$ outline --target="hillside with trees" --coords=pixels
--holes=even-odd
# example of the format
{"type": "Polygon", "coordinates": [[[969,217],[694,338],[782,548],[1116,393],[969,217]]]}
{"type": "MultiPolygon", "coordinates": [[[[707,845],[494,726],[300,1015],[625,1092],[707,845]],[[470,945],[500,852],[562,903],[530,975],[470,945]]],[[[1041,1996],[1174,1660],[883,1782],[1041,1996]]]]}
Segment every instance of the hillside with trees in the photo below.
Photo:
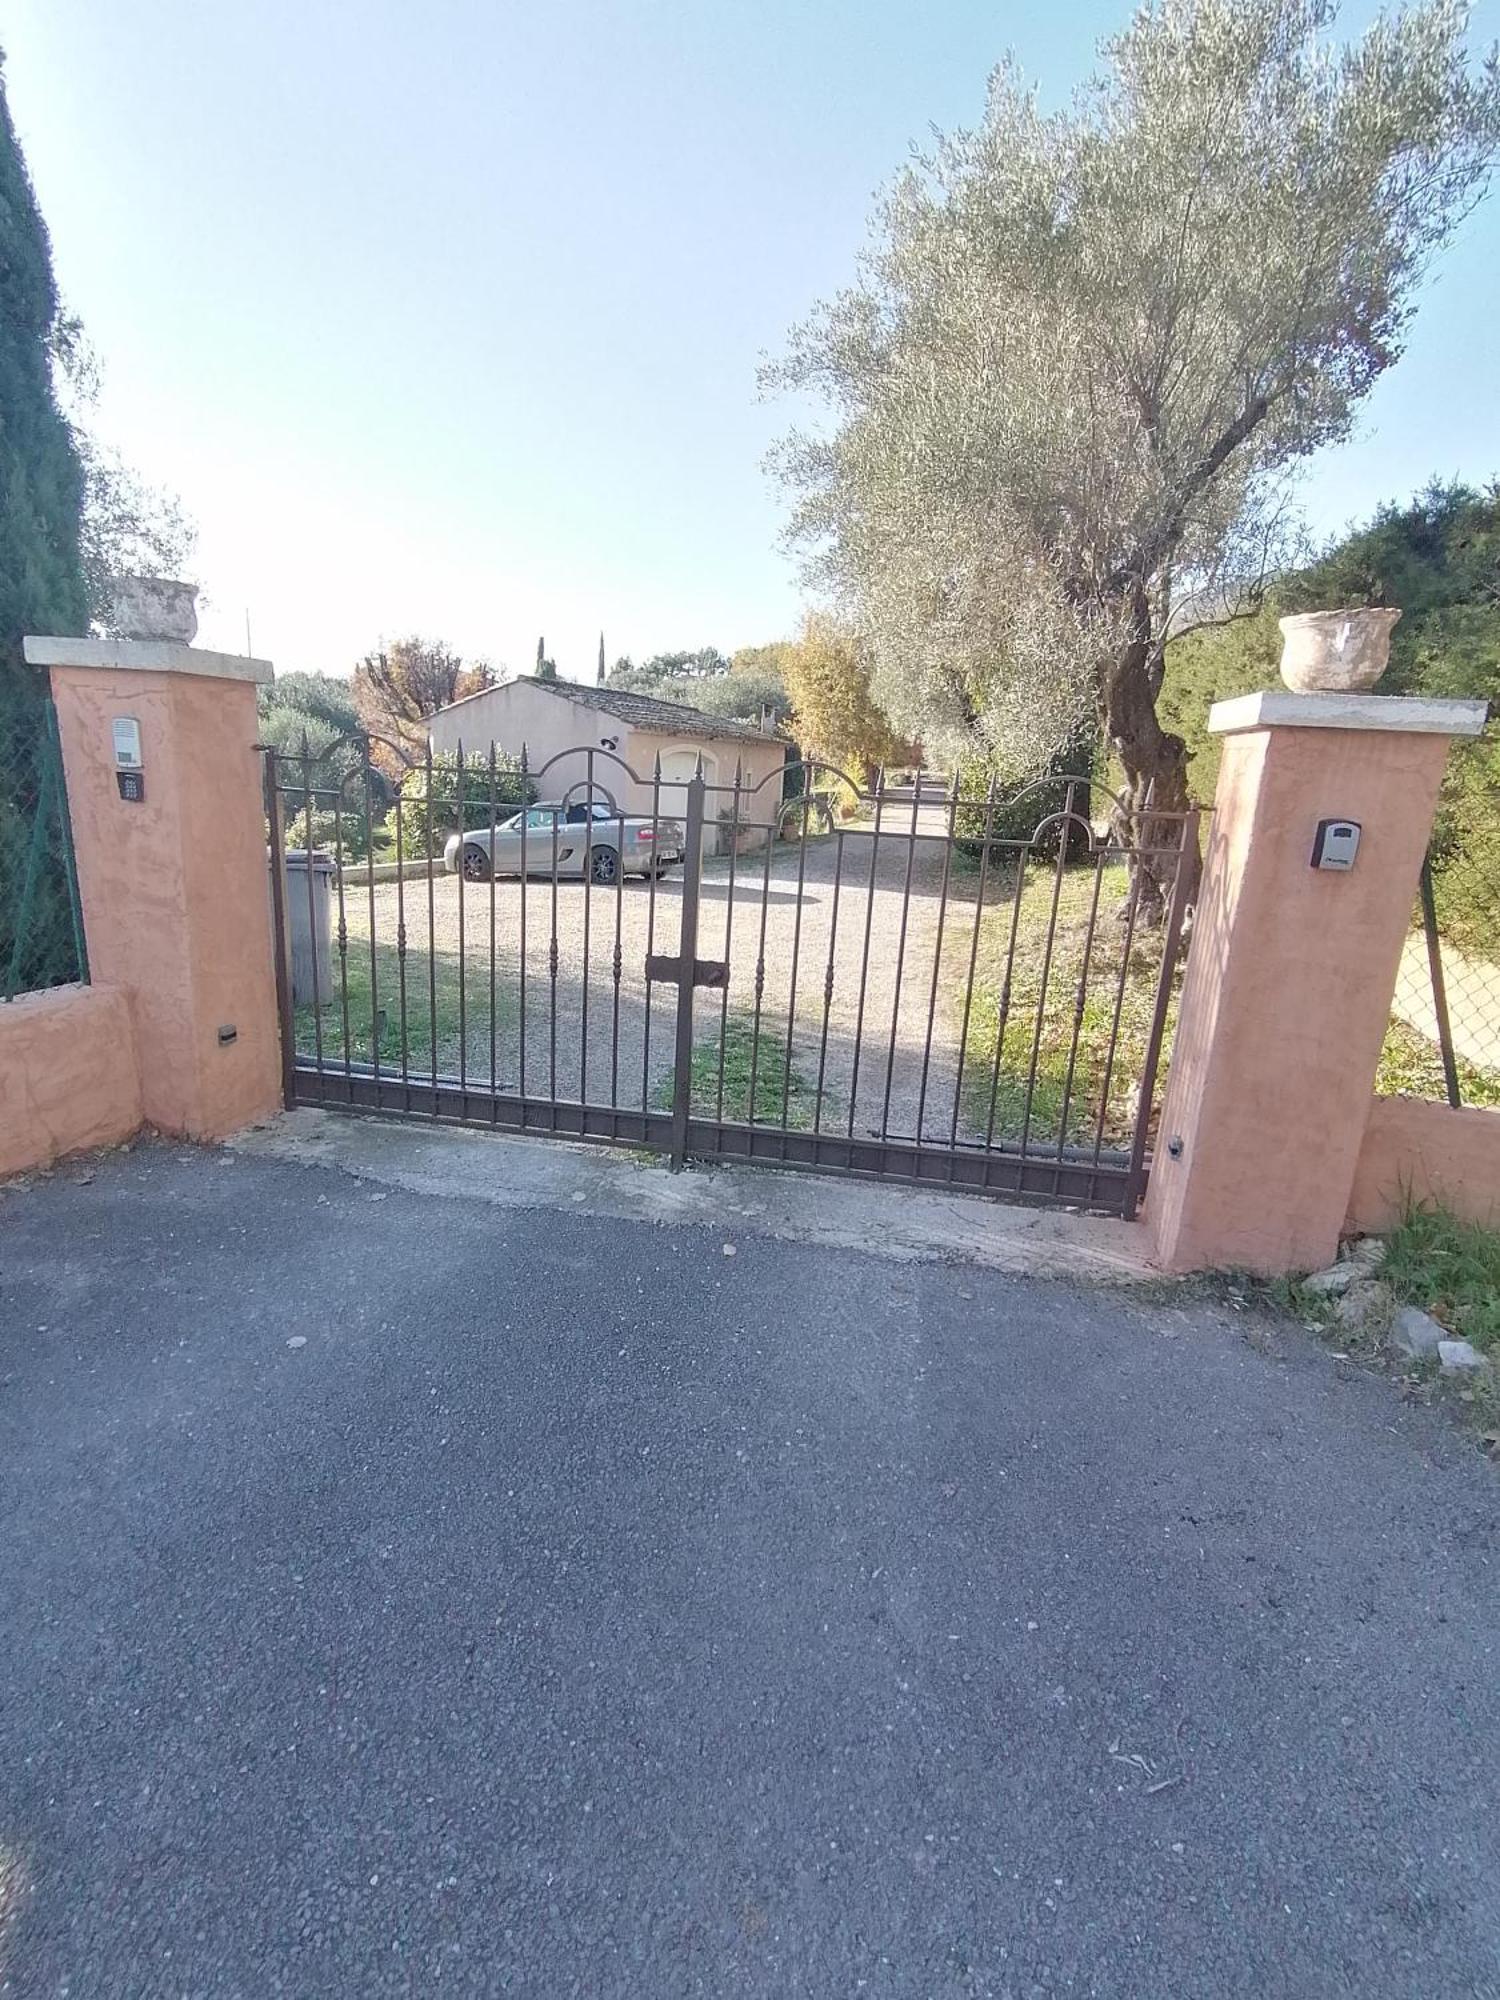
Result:
{"type": "MultiPolygon", "coordinates": [[[[1192,632],[1168,645],[1159,705],[1163,720],[1186,744],[1193,796],[1212,800],[1221,742],[1206,731],[1213,701],[1277,684],[1282,639],[1276,621],[1288,613],[1368,605],[1395,605],[1404,613],[1392,637],[1391,660],[1379,692],[1484,699],[1500,714],[1500,481],[1481,488],[1436,481],[1407,504],[1381,506],[1369,523],[1345,535],[1307,566],[1273,580],[1253,614],[1192,632]]],[[[1500,924],[1500,740],[1492,729],[1482,740],[1453,748],[1434,841],[1438,896],[1448,933],[1494,952],[1500,924]]]]}
{"type": "Polygon", "coordinates": [[[626,655],[617,659],[607,676],[605,686],[681,703],[721,718],[757,724],[768,709],[778,722],[785,719],[789,706],[781,662],[786,649],[782,642],[741,649],[730,658],[713,646],[659,654],[638,665],[626,655]]]}

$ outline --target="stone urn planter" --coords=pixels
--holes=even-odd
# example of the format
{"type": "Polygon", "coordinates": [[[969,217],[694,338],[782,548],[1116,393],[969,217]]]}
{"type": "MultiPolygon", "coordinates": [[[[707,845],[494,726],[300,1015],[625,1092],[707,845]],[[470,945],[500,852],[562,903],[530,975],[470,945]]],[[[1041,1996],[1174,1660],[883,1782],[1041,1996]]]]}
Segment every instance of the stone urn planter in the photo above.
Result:
{"type": "Polygon", "coordinates": [[[1299,692],[1357,692],[1370,690],[1385,670],[1389,657],[1391,631],[1402,614],[1400,608],[1360,608],[1284,616],[1278,621],[1284,639],[1280,670],[1285,684],[1299,692]]]}
{"type": "Polygon", "coordinates": [[[190,644],[197,631],[196,586],[186,582],[152,577],[119,576],[112,579],[108,609],[104,621],[110,637],[139,640],[167,640],[190,644]]]}

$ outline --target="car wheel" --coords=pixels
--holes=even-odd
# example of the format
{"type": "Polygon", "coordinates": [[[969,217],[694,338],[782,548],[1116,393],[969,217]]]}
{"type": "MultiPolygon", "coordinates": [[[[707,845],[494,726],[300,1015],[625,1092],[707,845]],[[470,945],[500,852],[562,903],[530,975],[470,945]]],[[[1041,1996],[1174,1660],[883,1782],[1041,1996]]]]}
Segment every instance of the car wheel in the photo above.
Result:
{"type": "Polygon", "coordinates": [[[475,882],[489,880],[492,873],[490,859],[481,848],[474,846],[466,846],[463,851],[462,864],[462,873],[465,880],[475,882]]]}
{"type": "Polygon", "coordinates": [[[618,856],[612,847],[600,846],[593,849],[590,870],[591,879],[594,883],[606,885],[614,883],[618,872],[618,856]]]}

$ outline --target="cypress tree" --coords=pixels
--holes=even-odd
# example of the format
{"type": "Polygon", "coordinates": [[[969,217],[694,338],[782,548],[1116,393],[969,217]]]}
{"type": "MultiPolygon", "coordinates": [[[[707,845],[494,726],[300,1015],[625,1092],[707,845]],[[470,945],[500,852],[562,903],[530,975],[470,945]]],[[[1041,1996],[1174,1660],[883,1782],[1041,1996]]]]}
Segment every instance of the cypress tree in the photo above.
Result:
{"type": "Polygon", "coordinates": [[[23,663],[22,635],[82,633],[87,629],[88,604],[79,544],[83,476],[72,435],[54,395],[50,357],[59,314],[50,245],[11,120],[0,67],[0,989],[76,976],[61,840],[60,799],[42,777],[46,745],[45,674],[23,663]]]}
{"type": "Polygon", "coordinates": [[[87,603],[79,545],[83,476],[70,431],[53,393],[50,353],[59,310],[49,240],[14,131],[0,69],[0,645],[7,668],[19,659],[22,633],[79,633],[87,626],[87,603]]]}

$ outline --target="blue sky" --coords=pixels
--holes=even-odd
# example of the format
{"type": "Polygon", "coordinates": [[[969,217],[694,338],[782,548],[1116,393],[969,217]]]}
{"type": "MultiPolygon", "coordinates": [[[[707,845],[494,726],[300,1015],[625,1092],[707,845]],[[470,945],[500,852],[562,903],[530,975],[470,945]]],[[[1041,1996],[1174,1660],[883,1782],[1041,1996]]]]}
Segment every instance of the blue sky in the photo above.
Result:
{"type": "MultiPolygon", "coordinates": [[[[783,508],[760,463],[787,414],[756,400],[755,365],[814,300],[849,276],[876,190],[929,128],[974,122],[990,66],[1010,46],[1055,100],[1089,71],[1095,42],[1124,18],[1124,4],[979,5],[973,0],[554,0],[521,6],[472,0],[258,0],[254,8],[200,0],[9,0],[3,36],[11,105],[53,236],[59,279],[106,366],[99,427],[145,474],[178,490],[202,529],[196,569],[210,599],[199,642],[243,650],[247,607],[256,650],[281,666],[345,671],[377,640],[417,629],[524,671],[542,631],[565,673],[591,674],[601,625],[611,655],[714,643],[729,651],[791,630],[802,598],[778,540],[783,508]]],[[[1326,531],[1441,472],[1481,479],[1500,471],[1500,420],[1488,347],[1500,302],[1500,199],[1471,219],[1430,285],[1405,358],[1368,403],[1359,440],[1313,466],[1305,493],[1310,524],[1326,531]]],[[[1500,0],[1483,0],[1475,40],[1500,33],[1500,0]]]]}

